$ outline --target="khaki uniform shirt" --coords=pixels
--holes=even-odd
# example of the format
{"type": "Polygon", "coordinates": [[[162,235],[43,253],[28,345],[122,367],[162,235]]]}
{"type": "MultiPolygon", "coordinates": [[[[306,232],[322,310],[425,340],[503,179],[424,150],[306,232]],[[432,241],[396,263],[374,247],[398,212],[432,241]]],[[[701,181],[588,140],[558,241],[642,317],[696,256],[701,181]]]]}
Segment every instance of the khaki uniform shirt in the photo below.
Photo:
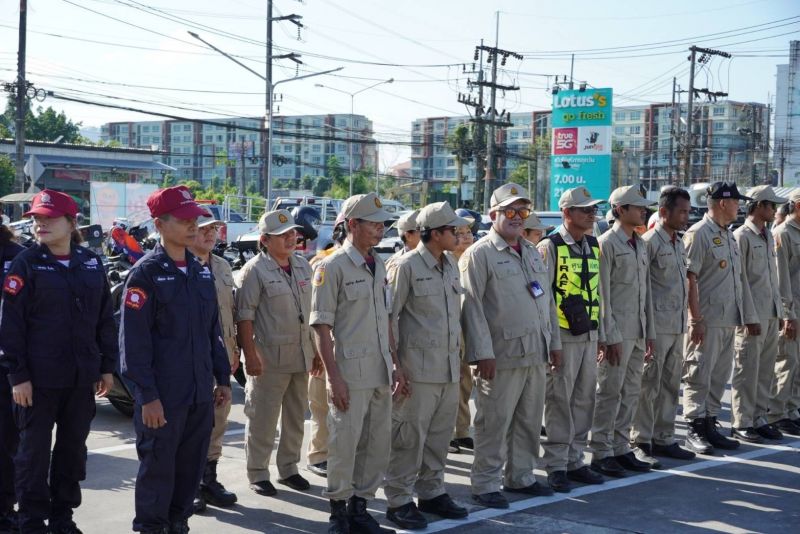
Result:
{"type": "Polygon", "coordinates": [[[766,227],[763,235],[753,222],[748,219],[745,223],[734,232],[744,263],[744,271],[749,288],[755,310],[762,323],[782,315],[782,309],[777,270],[777,256],[774,238],[766,227]]]}
{"type": "Polygon", "coordinates": [[[385,265],[387,273],[391,276],[392,271],[397,261],[405,255],[411,251],[405,247],[405,246],[396,252],[386,260],[385,265]]]}
{"type": "MultiPolygon", "coordinates": [[[[538,245],[538,250],[542,257],[548,270],[548,283],[550,288],[556,283],[556,259],[557,257],[556,246],[551,239],[544,238],[538,245]]],[[[597,330],[591,330],[587,333],[576,336],[572,335],[568,329],[561,329],[562,342],[569,340],[571,342],[594,341],[605,343],[605,335],[602,317],[602,309],[601,307],[597,330]]],[[[586,255],[591,256],[592,252],[589,242],[584,238],[579,245],[564,226],[560,224],[558,232],[565,242],[575,254],[586,255]]],[[[602,293],[601,287],[602,279],[598,283],[598,292],[602,293]]]]}
{"type": "Polygon", "coordinates": [[[236,337],[236,330],[234,320],[235,309],[234,296],[235,285],[231,268],[228,262],[212,253],[210,257],[210,267],[214,278],[219,310],[219,316],[224,344],[231,364],[239,360],[239,352],[236,337]]]}
{"type": "Polygon", "coordinates": [[[615,222],[614,226],[599,238],[602,319],[605,323],[606,342],[611,345],[620,343],[626,339],[655,339],[655,329],[649,275],[649,258],[646,243],[634,232],[633,237],[637,244],[635,248],[631,246],[619,222],[615,222]]]}
{"type": "Polygon", "coordinates": [[[308,320],[310,315],[312,271],[308,261],[295,254],[290,255],[291,275],[287,274],[267,252],[262,251],[245,264],[239,278],[241,284],[236,294],[237,308],[237,321],[253,321],[256,347],[264,361],[265,371],[279,373],[297,373],[310,371],[314,354],[310,328],[308,320]]]}
{"type": "Polygon", "coordinates": [[[348,239],[343,246],[317,266],[314,275],[310,325],[324,324],[331,326],[335,340],[334,355],[340,374],[351,389],[369,389],[391,384],[392,362],[389,350],[389,316],[387,302],[392,295],[387,283],[384,262],[375,254],[375,275],[371,272],[364,258],[348,239]]]}
{"type": "Polygon", "coordinates": [[[411,381],[427,383],[454,383],[460,380],[460,353],[461,337],[460,312],[462,289],[456,263],[450,255],[443,254],[441,266],[421,241],[416,249],[403,255],[395,264],[389,280],[393,291],[392,323],[398,347],[398,358],[411,381]]]}
{"type": "Polygon", "coordinates": [[[657,334],[680,334],[687,333],[688,305],[687,255],[682,239],[676,235],[674,243],[659,220],[654,228],[643,234],[642,239],[646,243],[649,260],[649,275],[654,313],[655,330],[657,334]]]}
{"type": "Polygon", "coordinates": [[[687,270],[697,276],[700,309],[707,325],[713,327],[731,327],[760,322],[754,310],[750,293],[743,270],[743,264],[740,251],[732,231],[720,226],[706,214],[702,220],[694,224],[683,237],[687,253],[687,270]]]}
{"type": "Polygon", "coordinates": [[[777,271],[782,305],[781,318],[786,319],[797,319],[797,304],[800,300],[800,224],[790,219],[773,230],[776,244],[778,267],[777,271]]]}
{"type": "Polygon", "coordinates": [[[513,369],[547,361],[550,350],[561,350],[561,342],[555,305],[546,267],[534,245],[520,238],[521,256],[492,228],[488,235],[471,246],[460,259],[461,282],[465,292],[462,304],[462,326],[464,331],[467,361],[471,363],[486,359],[496,359],[497,369],[513,369]],[[542,295],[534,298],[531,286],[536,281],[542,295]]]}

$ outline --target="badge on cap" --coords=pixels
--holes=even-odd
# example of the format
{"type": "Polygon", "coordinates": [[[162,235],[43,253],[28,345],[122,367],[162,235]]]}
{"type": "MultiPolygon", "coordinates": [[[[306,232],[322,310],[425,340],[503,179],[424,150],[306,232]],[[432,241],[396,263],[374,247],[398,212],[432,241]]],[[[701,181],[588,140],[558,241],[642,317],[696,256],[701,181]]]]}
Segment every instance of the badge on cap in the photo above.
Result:
{"type": "Polygon", "coordinates": [[[719,263],[719,267],[722,269],[724,269],[726,268],[728,264],[726,260],[721,260],[719,263]]]}
{"type": "Polygon", "coordinates": [[[516,195],[518,194],[518,190],[514,187],[511,187],[510,192],[512,195],[516,195]]]}
{"type": "Polygon", "coordinates": [[[24,287],[24,280],[20,276],[16,275],[9,275],[5,280],[3,288],[3,291],[13,296],[17,295],[24,287]]]}
{"type": "Polygon", "coordinates": [[[722,241],[721,238],[717,237],[714,237],[713,240],[712,240],[715,245],[722,245],[722,241]]]}
{"type": "Polygon", "coordinates": [[[187,190],[184,189],[180,191],[183,197],[187,200],[193,200],[191,193],[187,190]]]}
{"type": "Polygon", "coordinates": [[[382,204],[379,198],[376,197],[374,200],[375,206],[380,209],[381,207],[382,209],[382,204]]]}
{"type": "Polygon", "coordinates": [[[127,289],[125,299],[125,307],[135,310],[139,310],[143,307],[147,300],[147,293],[143,289],[136,287],[132,287],[127,289]]]}
{"type": "Polygon", "coordinates": [[[51,199],[50,195],[46,193],[42,193],[40,197],[40,202],[43,204],[49,204],[51,203],[51,199]]]}
{"type": "Polygon", "coordinates": [[[278,215],[278,219],[281,224],[285,224],[288,220],[288,219],[283,213],[279,213],[278,215]]]}
{"type": "Polygon", "coordinates": [[[314,277],[311,284],[315,287],[320,287],[324,285],[325,279],[325,266],[321,265],[315,270],[314,277]]]}

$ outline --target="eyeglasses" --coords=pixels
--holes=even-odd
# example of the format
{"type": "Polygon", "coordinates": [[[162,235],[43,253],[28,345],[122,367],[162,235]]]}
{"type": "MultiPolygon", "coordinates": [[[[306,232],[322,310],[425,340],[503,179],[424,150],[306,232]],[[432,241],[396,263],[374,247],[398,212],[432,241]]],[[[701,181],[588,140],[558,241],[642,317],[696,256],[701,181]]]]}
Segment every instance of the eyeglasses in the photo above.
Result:
{"type": "Polygon", "coordinates": [[[512,208],[508,207],[497,211],[499,211],[504,214],[505,218],[512,219],[517,215],[522,219],[527,219],[530,215],[532,211],[528,208],[512,208]]]}
{"type": "Polygon", "coordinates": [[[457,230],[456,227],[452,226],[443,226],[435,229],[443,233],[446,231],[448,231],[458,238],[459,234],[456,230],[457,230]]]}
{"type": "Polygon", "coordinates": [[[575,210],[585,214],[590,215],[597,214],[598,210],[597,206],[590,206],[586,207],[574,207],[570,209],[575,210]]]}

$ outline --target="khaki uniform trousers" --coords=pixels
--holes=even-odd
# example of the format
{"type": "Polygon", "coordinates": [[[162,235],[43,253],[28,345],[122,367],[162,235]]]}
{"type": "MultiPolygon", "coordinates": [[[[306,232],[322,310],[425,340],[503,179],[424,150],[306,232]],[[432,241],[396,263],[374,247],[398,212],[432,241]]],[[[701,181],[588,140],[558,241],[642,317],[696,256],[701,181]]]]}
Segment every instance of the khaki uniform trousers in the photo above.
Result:
{"type": "Polygon", "coordinates": [[[732,381],[732,399],[731,403],[732,425],[735,428],[759,427],[767,423],[766,417],[775,371],[775,365],[778,349],[779,319],[775,318],[761,322],[761,334],[757,336],[748,336],[745,327],[738,327],[736,332],[735,355],[732,381]]]}
{"type": "Polygon", "coordinates": [[[653,360],[644,363],[638,404],[631,434],[631,441],[636,443],[653,444],[668,446],[675,443],[674,431],[680,393],[680,383],[683,364],[684,338],[686,334],[657,334],[654,345],[653,360]]]}
{"type": "Polygon", "coordinates": [[[469,403],[472,394],[473,386],[472,370],[470,365],[462,360],[460,367],[459,398],[457,417],[455,426],[454,439],[470,437],[470,433],[471,417],[469,403]]]}
{"type": "Polygon", "coordinates": [[[593,455],[593,460],[599,460],[607,457],[623,455],[631,451],[629,440],[631,428],[639,398],[644,361],[645,347],[645,339],[627,339],[622,341],[619,366],[610,366],[606,359],[598,365],[598,374],[595,407],[590,445],[593,455]]]}
{"type": "Polygon", "coordinates": [[[341,411],[329,402],[328,424],[329,436],[327,489],[322,493],[323,497],[332,500],[345,500],[354,495],[367,500],[373,499],[377,490],[383,482],[389,459],[392,409],[391,387],[386,385],[375,388],[349,390],[350,403],[348,411],[341,411]]]}
{"type": "Polygon", "coordinates": [[[774,370],[774,380],[772,384],[771,395],[769,402],[769,408],[768,423],[774,423],[785,418],[794,419],[800,416],[797,412],[798,405],[795,399],[797,398],[800,379],[800,371],[798,367],[800,363],[800,346],[798,340],[790,340],[780,335],[778,354],[774,370]]]}
{"type": "Polygon", "coordinates": [[[446,493],[444,479],[448,446],[458,407],[459,397],[459,383],[436,384],[413,382],[412,395],[407,398],[401,397],[393,403],[391,445],[391,455],[384,486],[389,508],[399,507],[411,502],[414,490],[420,499],[429,500],[446,493]]]}
{"type": "Polygon", "coordinates": [[[311,416],[311,434],[307,451],[307,464],[318,464],[326,461],[328,454],[328,433],[327,420],[328,410],[326,373],[324,372],[318,377],[310,377],[308,383],[308,394],[309,408],[311,416]]]}
{"type": "Polygon", "coordinates": [[[536,459],[539,455],[540,433],[543,414],[547,365],[543,362],[524,367],[497,371],[494,379],[490,381],[478,377],[474,380],[477,391],[474,430],[475,451],[471,474],[472,494],[482,494],[500,491],[502,485],[512,488],[526,487],[536,482],[533,471],[536,467],[536,459]]]}
{"type": "Polygon", "coordinates": [[[212,430],[207,459],[208,462],[218,461],[222,454],[222,447],[224,435],[226,429],[228,417],[230,413],[232,404],[230,401],[222,405],[214,407],[214,426],[212,430]]]}
{"type": "Polygon", "coordinates": [[[688,421],[703,417],[715,417],[720,414],[725,387],[731,374],[734,353],[735,327],[714,327],[708,326],[706,331],[703,343],[699,345],[692,343],[690,337],[686,335],[686,346],[683,373],[684,388],[683,395],[683,416],[688,421]]]}
{"type": "Polygon", "coordinates": [[[562,330],[561,334],[563,355],[561,368],[557,372],[549,371],[546,380],[546,393],[544,417],[547,438],[543,445],[544,452],[543,463],[548,474],[557,471],[569,471],[578,469],[584,465],[583,454],[587,446],[588,434],[591,429],[595,406],[595,392],[597,381],[597,341],[590,340],[575,342],[569,340],[571,336],[562,330]]]}
{"type": "Polygon", "coordinates": [[[308,376],[306,372],[292,373],[276,373],[268,371],[257,377],[249,377],[245,390],[244,414],[247,418],[245,433],[245,449],[248,479],[252,483],[270,480],[269,464],[274,446],[278,421],[280,416],[281,430],[276,459],[276,464],[280,479],[284,479],[298,473],[297,464],[300,460],[304,430],[305,414],[308,404],[308,376]]]}

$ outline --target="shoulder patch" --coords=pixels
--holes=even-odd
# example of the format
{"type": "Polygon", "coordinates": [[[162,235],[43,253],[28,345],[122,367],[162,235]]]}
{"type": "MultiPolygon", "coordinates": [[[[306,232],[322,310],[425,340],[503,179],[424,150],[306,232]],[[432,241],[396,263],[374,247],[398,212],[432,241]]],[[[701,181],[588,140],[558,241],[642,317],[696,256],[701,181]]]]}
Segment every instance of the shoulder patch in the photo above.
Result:
{"type": "Polygon", "coordinates": [[[125,299],[124,303],[126,307],[134,310],[138,310],[142,308],[148,299],[147,293],[143,289],[136,287],[129,287],[126,291],[125,299]]]}
{"type": "Polygon", "coordinates": [[[320,287],[324,285],[325,279],[325,275],[326,267],[323,263],[316,268],[312,282],[313,287],[320,287]]]}
{"type": "Polygon", "coordinates": [[[15,275],[10,275],[6,277],[3,287],[3,291],[13,296],[17,295],[24,287],[24,281],[21,276],[15,275]]]}

